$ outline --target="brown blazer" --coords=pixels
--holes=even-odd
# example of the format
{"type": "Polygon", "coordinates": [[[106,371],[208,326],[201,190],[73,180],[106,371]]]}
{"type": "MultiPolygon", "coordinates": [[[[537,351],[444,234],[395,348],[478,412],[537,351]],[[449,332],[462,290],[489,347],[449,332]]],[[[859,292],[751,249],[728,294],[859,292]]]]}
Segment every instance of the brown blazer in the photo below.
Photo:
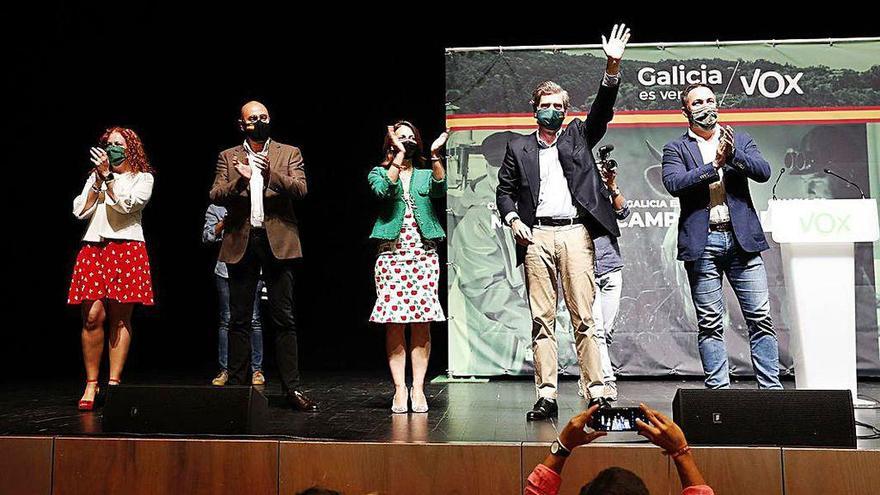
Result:
{"type": "MultiPolygon", "coordinates": [[[[299,149],[270,139],[268,143],[269,178],[264,193],[264,225],[272,252],[277,259],[290,259],[302,257],[297,218],[294,209],[294,200],[303,198],[307,192],[307,184],[303,160],[299,149]]],[[[220,152],[217,163],[215,178],[210,193],[210,198],[213,203],[227,208],[223,239],[219,255],[219,261],[233,264],[240,261],[246,250],[250,228],[250,199],[248,181],[238,173],[233,164],[233,158],[238,158],[239,163],[247,164],[247,154],[242,144],[220,152]]]]}

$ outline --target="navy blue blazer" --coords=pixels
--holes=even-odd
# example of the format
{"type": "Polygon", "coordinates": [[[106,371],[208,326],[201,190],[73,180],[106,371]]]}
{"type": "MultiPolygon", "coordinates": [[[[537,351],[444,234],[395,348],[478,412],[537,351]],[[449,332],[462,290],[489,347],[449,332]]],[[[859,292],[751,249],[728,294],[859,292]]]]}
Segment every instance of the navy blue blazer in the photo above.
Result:
{"type": "MultiPolygon", "coordinates": [[[[600,177],[593,158],[592,149],[604,135],[613,116],[613,108],[619,84],[611,86],[601,86],[585,121],[574,119],[559,136],[556,143],[560,163],[575,205],[586,214],[592,235],[612,235],[619,238],[620,232],[609,198],[610,194],[600,177]]],[[[530,228],[534,226],[540,189],[540,174],[538,144],[535,133],[514,137],[508,142],[505,156],[498,173],[499,184],[496,189],[496,204],[501,218],[505,219],[510,212],[516,211],[522,222],[530,228]]],[[[526,248],[516,244],[517,265],[524,262],[526,248]]]]}
{"type": "MultiPolygon", "coordinates": [[[[678,223],[678,259],[686,261],[696,260],[700,257],[706,245],[709,229],[709,184],[719,180],[719,175],[711,162],[704,164],[696,140],[686,133],[680,137],[666,144],[663,149],[662,172],[664,186],[670,194],[680,199],[681,212],[678,223]]],[[[771,167],[763,157],[751,136],[743,132],[735,132],[735,152],[723,167],[726,198],[735,237],[742,249],[747,252],[759,252],[769,248],[751,197],[748,182],[749,178],[762,184],[771,178],[771,167]]]]}

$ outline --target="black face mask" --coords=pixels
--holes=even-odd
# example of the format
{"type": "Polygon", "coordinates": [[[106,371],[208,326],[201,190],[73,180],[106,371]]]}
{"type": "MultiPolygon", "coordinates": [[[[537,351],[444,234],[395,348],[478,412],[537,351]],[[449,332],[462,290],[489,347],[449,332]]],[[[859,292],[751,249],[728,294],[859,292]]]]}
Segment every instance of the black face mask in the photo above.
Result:
{"type": "Polygon", "coordinates": [[[405,157],[409,159],[413,158],[416,154],[418,150],[418,145],[415,141],[411,141],[407,140],[402,143],[405,149],[405,157]]]}
{"type": "Polygon", "coordinates": [[[245,127],[245,133],[248,137],[254,141],[259,142],[265,142],[269,138],[270,130],[270,123],[262,121],[258,121],[253,124],[253,128],[252,130],[245,127]]]}

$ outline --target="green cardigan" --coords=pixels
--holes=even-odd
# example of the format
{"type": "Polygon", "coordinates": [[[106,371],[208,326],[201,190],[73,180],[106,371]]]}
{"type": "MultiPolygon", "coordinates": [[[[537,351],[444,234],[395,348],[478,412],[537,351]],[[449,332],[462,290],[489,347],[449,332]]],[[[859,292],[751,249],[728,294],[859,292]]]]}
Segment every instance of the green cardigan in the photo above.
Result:
{"type": "MultiPolygon", "coordinates": [[[[368,180],[373,192],[381,201],[379,216],[374,225],[370,237],[374,239],[393,240],[397,238],[401,229],[406,209],[400,179],[395,183],[390,182],[386,167],[378,166],[371,170],[368,176],[368,180]]],[[[447,188],[447,182],[445,177],[441,180],[434,179],[432,169],[414,169],[410,182],[410,195],[414,203],[414,214],[421,234],[425,239],[434,240],[445,238],[445,234],[432,207],[431,198],[440,198],[445,196],[447,188]]]]}

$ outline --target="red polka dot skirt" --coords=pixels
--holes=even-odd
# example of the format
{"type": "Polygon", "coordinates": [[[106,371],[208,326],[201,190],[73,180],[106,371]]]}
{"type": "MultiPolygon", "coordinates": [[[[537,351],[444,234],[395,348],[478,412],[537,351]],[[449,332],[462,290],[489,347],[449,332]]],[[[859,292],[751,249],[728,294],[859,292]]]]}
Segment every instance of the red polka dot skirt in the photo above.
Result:
{"type": "Polygon", "coordinates": [[[76,305],[86,301],[106,299],[122,303],[138,303],[146,305],[154,305],[154,298],[148,257],[144,241],[108,240],[100,243],[84,243],[78,254],[73,271],[68,297],[68,304],[76,305]]]}

